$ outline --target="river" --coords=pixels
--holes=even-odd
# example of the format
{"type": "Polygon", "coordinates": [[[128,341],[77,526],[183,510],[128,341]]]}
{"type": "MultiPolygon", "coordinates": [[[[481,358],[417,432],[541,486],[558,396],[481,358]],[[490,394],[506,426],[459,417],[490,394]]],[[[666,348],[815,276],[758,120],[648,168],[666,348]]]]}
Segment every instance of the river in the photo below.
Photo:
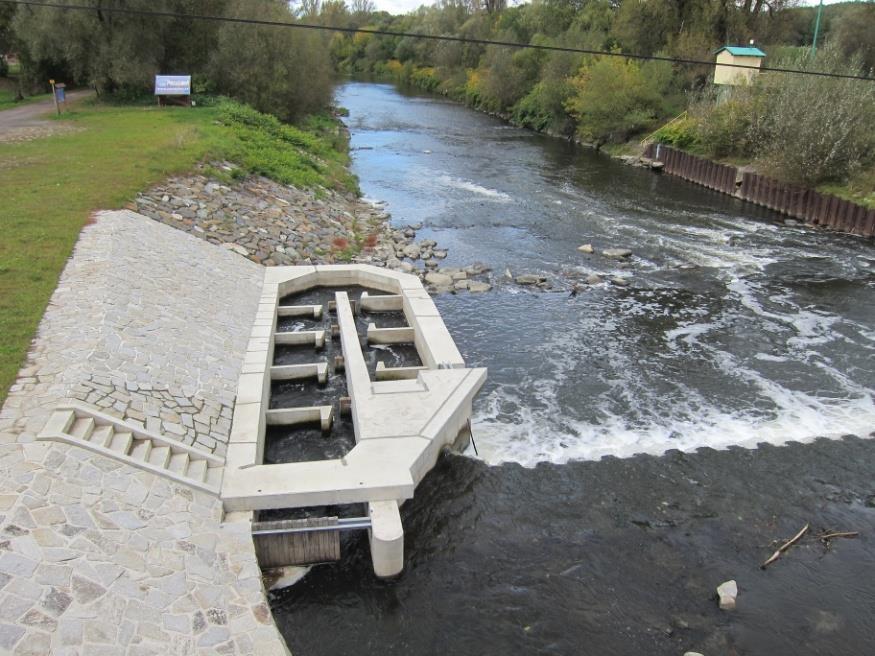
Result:
{"type": "Polygon", "coordinates": [[[431,238],[450,250],[445,266],[482,262],[493,269],[495,288],[486,294],[441,294],[435,300],[468,365],[489,367],[489,378],[475,405],[474,434],[479,455],[445,456],[405,506],[406,573],[396,582],[374,580],[365,543],[337,565],[316,567],[303,581],[273,598],[274,614],[296,656],[316,654],[682,654],[687,648],[710,654],[858,654],[870,650],[875,631],[875,549],[870,541],[875,522],[875,445],[867,439],[875,427],[875,253],[871,241],[784,225],[776,214],[671,177],[631,168],[597,153],[510,126],[440,98],[407,93],[389,85],[349,81],[338,88],[337,102],[348,109],[354,170],[367,197],[385,201],[396,225],[423,223],[416,238],[431,238]],[[775,539],[791,537],[807,521],[816,530],[860,530],[861,537],[822,543],[811,537],[766,571],[758,569],[775,539]],[[711,598],[718,583],[733,578],[740,584],[739,609],[720,612],[711,598]],[[541,273],[553,282],[553,291],[524,290],[504,278],[510,273],[541,273]],[[570,281],[592,274],[624,278],[625,286],[607,282],[570,295],[570,281]],[[628,247],[634,253],[627,264],[597,254],[606,247],[628,247]],[[595,246],[595,255],[576,250],[584,242],[595,246]]]}

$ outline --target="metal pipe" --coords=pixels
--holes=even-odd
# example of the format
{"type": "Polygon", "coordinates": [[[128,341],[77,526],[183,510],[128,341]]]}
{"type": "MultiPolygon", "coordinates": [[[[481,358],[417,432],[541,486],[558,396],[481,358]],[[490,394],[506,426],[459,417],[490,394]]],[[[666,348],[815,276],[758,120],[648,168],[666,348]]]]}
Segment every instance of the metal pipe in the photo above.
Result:
{"type": "Polygon", "coordinates": [[[371,522],[370,518],[364,517],[356,518],[339,518],[336,525],[322,526],[304,526],[291,528],[275,529],[256,529],[252,531],[252,536],[304,533],[327,531],[354,530],[367,529],[371,529],[371,522]]]}

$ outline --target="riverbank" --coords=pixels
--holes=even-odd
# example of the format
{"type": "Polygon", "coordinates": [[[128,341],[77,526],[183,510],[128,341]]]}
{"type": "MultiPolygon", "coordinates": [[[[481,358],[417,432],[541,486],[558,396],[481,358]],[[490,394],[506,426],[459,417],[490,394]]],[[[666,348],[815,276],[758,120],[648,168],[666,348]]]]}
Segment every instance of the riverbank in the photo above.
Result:
{"type": "Polygon", "coordinates": [[[0,143],[0,195],[3,199],[4,238],[0,243],[0,403],[14,379],[51,294],[81,230],[94,210],[123,207],[139,192],[169,176],[189,170],[210,156],[235,161],[234,172],[223,172],[225,182],[257,173],[303,188],[326,188],[352,194],[356,189],[355,180],[349,174],[344,132],[334,119],[314,117],[300,127],[290,126],[230,101],[192,109],[102,105],[89,101],[79,101],[60,119],[49,119],[63,131],[49,136],[35,134],[20,143],[0,143]]]}
{"type": "Polygon", "coordinates": [[[224,184],[220,178],[234,177],[239,168],[231,162],[213,162],[202,166],[192,175],[174,177],[138,195],[131,207],[144,215],[222,247],[265,266],[348,263],[365,263],[418,275],[432,292],[462,291],[483,292],[491,287],[489,269],[475,264],[459,268],[441,268],[440,263],[449,254],[433,240],[415,240],[418,226],[392,227],[388,214],[378,205],[363,200],[353,193],[321,188],[309,189],[280,184],[263,176],[251,176],[224,184]]]}
{"type": "Polygon", "coordinates": [[[784,220],[784,224],[795,225],[802,221],[806,226],[818,227],[863,237],[875,237],[875,210],[826,194],[821,194],[813,189],[792,185],[770,177],[760,175],[750,169],[720,164],[709,159],[694,156],[684,151],[660,144],[648,144],[642,157],[621,156],[620,160],[628,164],[654,169],[706,187],[766,207],[790,218],[784,220]]]}

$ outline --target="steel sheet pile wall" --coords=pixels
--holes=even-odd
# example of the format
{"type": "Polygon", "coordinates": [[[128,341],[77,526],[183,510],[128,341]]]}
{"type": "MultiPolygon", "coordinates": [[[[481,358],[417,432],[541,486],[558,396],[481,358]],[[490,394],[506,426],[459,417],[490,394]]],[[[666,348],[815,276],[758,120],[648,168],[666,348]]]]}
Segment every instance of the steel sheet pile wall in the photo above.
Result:
{"type": "Polygon", "coordinates": [[[719,164],[661,144],[649,144],[645,152],[646,157],[663,163],[663,171],[709,188],[738,197],[811,224],[839,231],[865,236],[875,236],[875,209],[869,209],[846,200],[749,172],[742,173],[740,186],[736,184],[738,173],[737,167],[719,164]]]}

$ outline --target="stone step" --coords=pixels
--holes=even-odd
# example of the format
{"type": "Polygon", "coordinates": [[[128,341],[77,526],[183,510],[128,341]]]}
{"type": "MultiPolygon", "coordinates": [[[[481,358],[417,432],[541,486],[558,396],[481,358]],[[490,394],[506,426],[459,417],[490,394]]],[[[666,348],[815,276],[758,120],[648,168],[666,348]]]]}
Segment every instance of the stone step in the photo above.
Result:
{"type": "Polygon", "coordinates": [[[37,439],[60,441],[87,449],[102,455],[174,480],[200,490],[218,495],[223,467],[223,459],[159,434],[145,430],[141,427],[102,413],[95,408],[78,403],[57,408],[52,414],[37,439]]]}

